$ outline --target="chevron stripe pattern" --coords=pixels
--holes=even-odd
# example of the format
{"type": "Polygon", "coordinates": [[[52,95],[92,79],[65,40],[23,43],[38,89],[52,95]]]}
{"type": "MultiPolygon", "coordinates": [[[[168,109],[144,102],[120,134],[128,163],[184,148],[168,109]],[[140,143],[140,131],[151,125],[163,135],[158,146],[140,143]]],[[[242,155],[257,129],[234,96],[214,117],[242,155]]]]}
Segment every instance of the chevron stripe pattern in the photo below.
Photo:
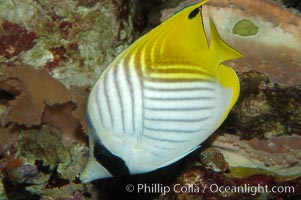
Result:
{"type": "Polygon", "coordinates": [[[159,43],[142,44],[141,48],[136,48],[136,51],[130,55],[124,55],[115,61],[102,76],[97,85],[95,99],[96,97],[97,110],[100,117],[102,126],[110,132],[119,134],[123,137],[130,135],[136,138],[137,142],[142,141],[147,144],[152,148],[151,152],[159,157],[162,153],[173,152],[176,148],[179,153],[185,152],[199,144],[201,138],[208,138],[203,136],[210,134],[215,124],[213,123],[216,111],[218,83],[211,77],[213,72],[203,70],[199,67],[179,65],[165,65],[155,64],[155,67],[148,67],[154,63],[151,57],[155,55],[145,53],[151,51],[159,43]]]}
{"type": "Polygon", "coordinates": [[[241,54],[223,42],[218,33],[213,20],[209,16],[210,32],[210,40],[205,31],[200,7],[209,0],[204,0],[193,4],[176,13],[160,25],[147,33],[120,54],[115,59],[100,76],[90,93],[87,106],[87,120],[89,124],[89,137],[90,155],[85,169],[81,175],[81,181],[88,182],[98,179],[125,174],[136,174],[148,172],[168,165],[180,159],[194,150],[213,133],[216,128],[224,121],[239,96],[239,81],[233,69],[222,64],[225,61],[241,57],[241,54]],[[107,157],[101,152],[100,146],[104,147],[107,157]]]}

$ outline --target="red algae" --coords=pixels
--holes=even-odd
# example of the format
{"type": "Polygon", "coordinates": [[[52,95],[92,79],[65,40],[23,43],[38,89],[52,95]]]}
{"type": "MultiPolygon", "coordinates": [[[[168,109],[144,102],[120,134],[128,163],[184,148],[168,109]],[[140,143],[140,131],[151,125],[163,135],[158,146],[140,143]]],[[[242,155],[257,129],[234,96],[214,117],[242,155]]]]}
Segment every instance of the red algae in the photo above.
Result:
{"type": "Polygon", "coordinates": [[[48,189],[53,188],[57,188],[62,187],[70,183],[71,182],[67,179],[62,178],[58,172],[56,171],[54,171],[51,175],[45,187],[48,189]]]}
{"type": "Polygon", "coordinates": [[[16,168],[22,166],[23,162],[21,159],[15,159],[11,161],[6,165],[6,169],[11,169],[16,168]]]}
{"type": "Polygon", "coordinates": [[[200,167],[194,167],[186,170],[181,174],[169,188],[174,188],[165,194],[161,194],[158,199],[161,200],[170,200],[174,199],[181,200],[208,199],[223,200],[232,199],[230,200],[253,199],[285,199],[289,198],[295,199],[299,199],[296,192],[300,189],[300,180],[291,181],[283,180],[277,180],[275,177],[263,174],[255,174],[241,179],[229,177],[221,173],[214,173],[213,171],[200,167]]]}
{"type": "Polygon", "coordinates": [[[4,56],[6,58],[10,58],[15,56],[22,52],[30,49],[35,45],[35,41],[34,41],[37,37],[36,33],[27,30],[23,28],[17,24],[7,21],[4,21],[0,27],[0,55],[4,56]]]}
{"type": "Polygon", "coordinates": [[[62,21],[59,25],[59,27],[60,31],[64,32],[68,32],[68,29],[72,28],[72,23],[67,21],[62,21]]]}
{"type": "Polygon", "coordinates": [[[60,65],[60,63],[68,59],[66,58],[65,54],[67,51],[65,47],[61,46],[59,47],[54,47],[49,49],[52,53],[54,58],[53,59],[52,61],[48,61],[45,66],[45,67],[48,71],[52,71],[53,70],[60,65]]]}
{"type": "Polygon", "coordinates": [[[102,1],[91,0],[85,1],[37,1],[33,0],[18,2],[14,0],[0,4],[0,78],[0,137],[0,146],[1,156],[0,169],[7,167],[10,176],[3,175],[0,179],[0,197],[1,195],[2,179],[8,197],[12,199],[85,199],[92,195],[91,185],[85,185],[81,183],[77,176],[81,171],[88,155],[87,140],[87,127],[85,113],[86,99],[91,86],[105,66],[123,49],[127,47],[132,40],[132,18],[135,6],[129,1],[108,0],[102,1]],[[6,164],[16,159],[23,161],[18,167],[11,168],[16,162],[6,164]]]}

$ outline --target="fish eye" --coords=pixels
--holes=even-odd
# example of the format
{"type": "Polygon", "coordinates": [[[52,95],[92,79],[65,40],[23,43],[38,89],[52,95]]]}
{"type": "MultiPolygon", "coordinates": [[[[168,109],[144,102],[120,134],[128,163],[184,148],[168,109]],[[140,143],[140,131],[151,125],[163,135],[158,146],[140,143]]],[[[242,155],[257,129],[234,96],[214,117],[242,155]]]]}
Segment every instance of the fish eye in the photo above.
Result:
{"type": "Polygon", "coordinates": [[[199,8],[194,8],[196,9],[192,10],[188,16],[188,19],[194,19],[192,18],[196,17],[196,15],[200,12],[199,8]]]}

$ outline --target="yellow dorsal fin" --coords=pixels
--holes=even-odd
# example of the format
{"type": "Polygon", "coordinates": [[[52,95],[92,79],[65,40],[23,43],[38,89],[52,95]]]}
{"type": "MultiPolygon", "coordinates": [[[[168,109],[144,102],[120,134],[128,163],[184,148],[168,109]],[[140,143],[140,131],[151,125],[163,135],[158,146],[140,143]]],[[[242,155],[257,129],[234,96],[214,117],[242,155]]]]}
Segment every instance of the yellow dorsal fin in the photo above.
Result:
{"type": "Polygon", "coordinates": [[[219,63],[223,62],[227,60],[230,60],[242,57],[242,56],[239,52],[232,48],[223,41],[220,37],[218,33],[215,25],[211,17],[209,17],[210,23],[210,47],[209,49],[211,53],[210,53],[216,60],[219,63]]]}
{"type": "Polygon", "coordinates": [[[136,65],[137,70],[142,73],[143,77],[165,81],[197,81],[201,79],[206,79],[217,78],[218,68],[221,63],[226,60],[237,58],[241,56],[238,52],[230,47],[221,40],[218,34],[212,19],[210,19],[211,35],[211,43],[209,48],[207,37],[204,28],[201,6],[210,0],[204,0],[200,2],[186,7],[179,11],[155,28],[135,42],[131,47],[127,49],[125,54],[129,57],[136,55],[140,55],[136,57],[140,59],[141,65],[136,65]]]}
{"type": "Polygon", "coordinates": [[[139,40],[136,46],[139,48],[139,45],[144,46],[145,51],[150,55],[151,59],[146,59],[152,63],[147,62],[148,66],[164,65],[168,63],[169,65],[182,63],[183,64],[192,64],[196,65],[200,62],[200,58],[203,52],[207,52],[209,48],[203,24],[201,13],[201,6],[209,0],[204,0],[200,2],[189,6],[188,6],[181,10],[176,13],[161,24],[159,26],[152,30],[139,40]]]}
{"type": "MultiPolygon", "coordinates": [[[[202,49],[208,49],[208,44],[203,24],[201,10],[201,6],[209,0],[205,0],[203,1],[189,6],[183,9],[170,18],[162,24],[162,29],[163,26],[171,28],[168,31],[169,42],[174,44],[178,44],[183,50],[187,48],[191,53],[191,48],[202,49]]],[[[199,55],[200,52],[195,52],[199,55]]]]}

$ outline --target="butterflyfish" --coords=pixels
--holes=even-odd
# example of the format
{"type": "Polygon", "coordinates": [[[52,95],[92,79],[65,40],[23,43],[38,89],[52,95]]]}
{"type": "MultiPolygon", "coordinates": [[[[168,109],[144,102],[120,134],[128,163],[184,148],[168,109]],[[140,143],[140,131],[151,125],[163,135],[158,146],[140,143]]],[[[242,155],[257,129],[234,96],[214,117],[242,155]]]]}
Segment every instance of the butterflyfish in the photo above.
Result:
{"type": "Polygon", "coordinates": [[[233,69],[220,63],[241,57],[240,53],[229,46],[220,38],[213,21],[209,16],[210,32],[210,40],[209,43],[204,28],[201,6],[209,0],[205,0],[186,7],[137,40],[119,55],[115,59],[104,71],[97,80],[90,93],[87,104],[87,119],[89,126],[89,158],[85,168],[80,177],[83,183],[87,183],[97,179],[149,172],[168,165],[182,158],[193,151],[215,131],[225,119],[238,98],[240,87],[238,78],[233,69]]]}

